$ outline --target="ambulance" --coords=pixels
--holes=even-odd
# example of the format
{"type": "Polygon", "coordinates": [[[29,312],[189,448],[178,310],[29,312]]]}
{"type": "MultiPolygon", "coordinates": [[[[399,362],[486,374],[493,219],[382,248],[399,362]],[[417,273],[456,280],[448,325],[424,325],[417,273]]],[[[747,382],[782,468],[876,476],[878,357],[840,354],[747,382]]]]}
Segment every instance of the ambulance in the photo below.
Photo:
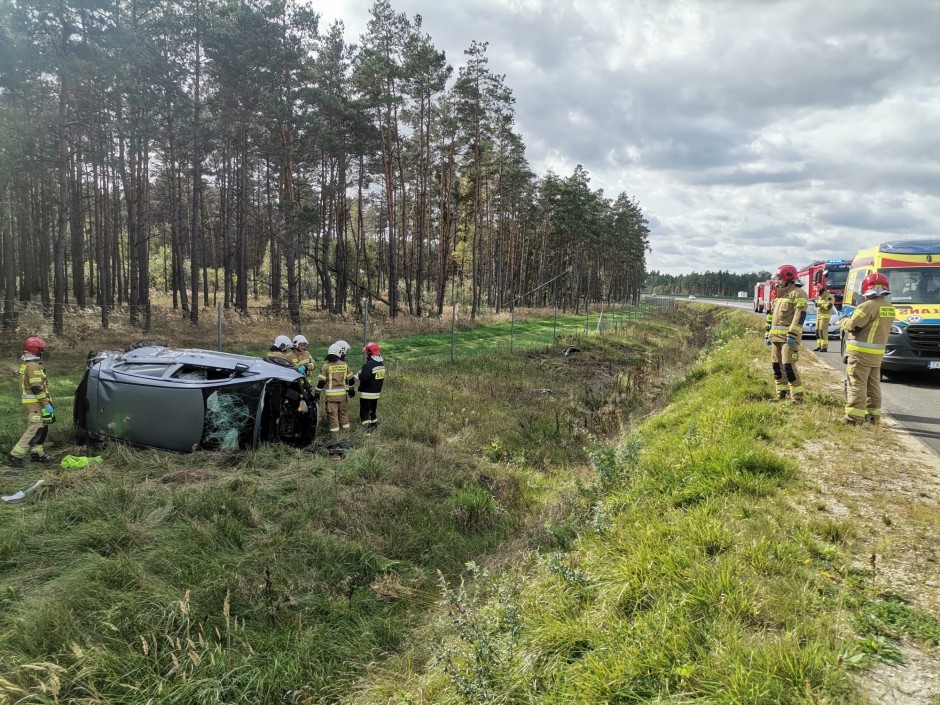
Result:
{"type": "MultiPolygon", "coordinates": [[[[882,364],[883,371],[905,371],[928,370],[940,372],[940,238],[936,239],[890,241],[859,251],[853,260],[844,291],[843,317],[850,317],[855,308],[864,298],[861,294],[862,279],[869,273],[881,272],[889,278],[890,299],[897,311],[882,364]]],[[[845,360],[846,335],[843,331],[841,351],[845,360]]]]}

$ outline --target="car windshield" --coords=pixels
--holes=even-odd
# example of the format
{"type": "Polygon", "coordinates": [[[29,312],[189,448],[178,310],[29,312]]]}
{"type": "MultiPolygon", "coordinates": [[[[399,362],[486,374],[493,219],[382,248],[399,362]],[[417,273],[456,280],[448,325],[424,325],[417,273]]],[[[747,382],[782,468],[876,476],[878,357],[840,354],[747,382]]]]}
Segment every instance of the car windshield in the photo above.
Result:
{"type": "Polygon", "coordinates": [[[940,304],[940,268],[932,267],[923,268],[889,269],[882,271],[888,276],[892,302],[897,303],[930,304],[940,304]]]}
{"type": "Polygon", "coordinates": [[[846,269],[844,270],[827,270],[826,275],[826,284],[829,289],[844,289],[850,269],[846,269]]]}

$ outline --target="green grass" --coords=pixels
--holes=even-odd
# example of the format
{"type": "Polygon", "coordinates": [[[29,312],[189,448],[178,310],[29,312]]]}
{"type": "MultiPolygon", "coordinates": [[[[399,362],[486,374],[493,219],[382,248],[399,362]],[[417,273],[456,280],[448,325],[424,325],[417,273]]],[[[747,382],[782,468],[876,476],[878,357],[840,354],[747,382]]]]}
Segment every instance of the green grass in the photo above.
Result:
{"type": "Polygon", "coordinates": [[[876,594],[871,575],[849,567],[855,530],[850,521],[808,519],[792,510],[791,494],[799,492],[797,464],[776,450],[805,420],[768,401],[770,382],[751,370],[750,359],[759,352],[757,339],[743,319],[728,318],[681,383],[668,408],[614,443],[596,443],[588,454],[595,472],[563,515],[547,523],[543,544],[488,568],[469,563],[468,581],[444,581],[442,618],[425,646],[376,670],[344,703],[438,703],[464,705],[483,703],[601,704],[616,703],[858,703],[861,697],[851,672],[874,661],[903,662],[897,639],[911,638],[929,648],[936,645],[938,620],[891,594],[876,594]]]}
{"type": "MultiPolygon", "coordinates": [[[[692,359],[698,349],[686,332],[696,330],[704,341],[715,315],[706,311],[651,312],[608,336],[580,338],[582,353],[566,358],[546,344],[516,354],[479,355],[469,363],[396,364],[379,406],[380,430],[370,437],[356,429],[349,435],[354,449],[338,464],[324,454],[271,445],[249,453],[198,453],[181,455],[110,444],[98,450],[105,461],[76,472],[28,464],[21,476],[0,478],[4,495],[42,478],[47,482],[25,501],[0,507],[0,701],[124,703],[329,703],[348,693],[364,666],[400,649],[439,601],[438,579],[457,580],[467,561],[498,554],[506,546],[555,542],[544,526],[551,515],[564,524],[586,509],[580,500],[567,504],[587,460],[585,448],[621,429],[631,411],[661,398],[673,366],[692,359]]],[[[83,370],[84,353],[59,344],[47,364],[59,421],[50,429],[50,451],[83,454],[89,449],[69,445],[71,396],[83,370]]],[[[0,439],[10,448],[24,427],[14,375],[0,379],[0,439]]],[[[446,333],[436,343],[450,349],[446,333]]]]}
{"type": "MultiPolygon", "coordinates": [[[[461,359],[491,354],[507,354],[511,351],[540,347],[550,347],[560,339],[570,340],[575,342],[598,333],[599,317],[597,313],[588,315],[569,315],[531,320],[507,321],[466,330],[456,330],[453,335],[453,359],[461,359]]],[[[383,343],[383,355],[392,360],[411,363],[449,360],[451,356],[451,333],[430,333],[401,339],[393,339],[383,343]]],[[[646,308],[609,311],[604,314],[601,324],[601,332],[620,329],[649,314],[652,309],[646,308]]]]}

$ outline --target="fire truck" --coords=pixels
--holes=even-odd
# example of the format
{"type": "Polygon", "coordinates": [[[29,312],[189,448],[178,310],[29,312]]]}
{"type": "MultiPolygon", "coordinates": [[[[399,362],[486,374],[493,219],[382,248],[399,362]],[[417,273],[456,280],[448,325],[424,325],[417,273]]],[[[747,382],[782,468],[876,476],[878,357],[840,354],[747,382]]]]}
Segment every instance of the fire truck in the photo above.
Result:
{"type": "Polygon", "coordinates": [[[836,308],[841,311],[842,307],[845,285],[851,266],[851,259],[834,258],[821,261],[815,261],[798,272],[798,278],[804,283],[806,295],[810,300],[814,300],[818,297],[820,289],[824,287],[835,296],[836,308]]]}
{"type": "Polygon", "coordinates": [[[754,311],[760,313],[770,310],[776,297],[776,289],[773,280],[762,281],[755,284],[754,295],[754,311]]]}

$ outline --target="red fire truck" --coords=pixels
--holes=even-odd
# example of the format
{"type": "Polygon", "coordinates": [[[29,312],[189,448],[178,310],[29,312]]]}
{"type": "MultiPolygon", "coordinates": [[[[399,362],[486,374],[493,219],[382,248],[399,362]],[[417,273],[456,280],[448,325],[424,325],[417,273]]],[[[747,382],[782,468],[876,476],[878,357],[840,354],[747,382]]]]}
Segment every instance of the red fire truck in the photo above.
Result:
{"type": "Polygon", "coordinates": [[[851,266],[851,259],[837,258],[814,262],[798,272],[798,278],[803,281],[806,293],[809,299],[813,300],[818,297],[819,291],[823,286],[835,296],[836,308],[841,311],[845,285],[851,266]]]}
{"type": "Polygon", "coordinates": [[[773,280],[762,281],[755,284],[754,295],[754,311],[760,313],[770,310],[772,303],[776,297],[776,289],[773,280]]]}

